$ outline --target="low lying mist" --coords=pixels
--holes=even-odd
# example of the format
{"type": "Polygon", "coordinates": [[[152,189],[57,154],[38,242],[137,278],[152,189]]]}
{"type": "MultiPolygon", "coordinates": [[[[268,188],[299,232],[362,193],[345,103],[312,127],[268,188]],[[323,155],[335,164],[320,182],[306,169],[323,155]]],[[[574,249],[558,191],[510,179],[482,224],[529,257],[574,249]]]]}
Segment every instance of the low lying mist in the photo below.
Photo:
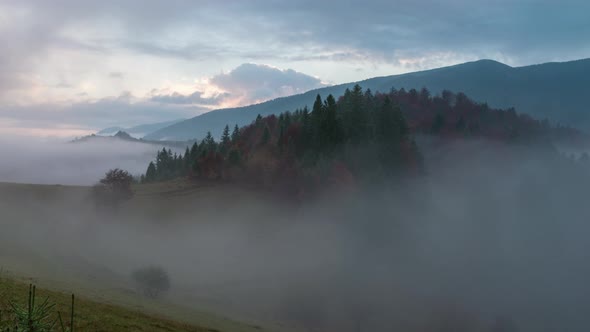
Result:
{"type": "Polygon", "coordinates": [[[0,137],[0,153],[3,157],[0,163],[0,182],[76,185],[90,185],[96,182],[108,170],[112,168],[124,168],[134,175],[138,175],[145,172],[148,163],[155,158],[156,152],[162,146],[131,142],[110,138],[73,143],[64,140],[50,139],[39,139],[27,137],[0,137]]]}
{"type": "MultiPolygon", "coordinates": [[[[167,299],[192,307],[205,309],[240,318],[245,317],[262,322],[277,322],[300,331],[505,331],[587,331],[590,324],[590,286],[588,226],[590,182],[587,166],[565,159],[551,149],[500,146],[484,141],[441,145],[426,140],[420,143],[426,157],[428,175],[408,180],[392,179],[388,185],[376,186],[367,191],[349,193],[333,192],[301,204],[291,204],[262,194],[224,185],[179,190],[170,187],[165,195],[151,184],[114,212],[96,210],[89,191],[72,192],[62,187],[51,194],[10,186],[0,189],[0,259],[7,263],[9,257],[37,257],[34,269],[40,275],[65,273],[107,287],[132,289],[128,277],[135,268],[158,264],[169,273],[172,287],[167,299]]],[[[106,170],[88,161],[97,175],[90,180],[91,171],[83,171],[77,183],[92,183],[106,170]]],[[[56,150],[46,150],[44,157],[54,161],[56,150]]],[[[40,165],[30,165],[30,172],[46,169],[40,165]]],[[[38,179],[62,174],[49,171],[38,179]]],[[[82,158],[72,152],[71,161],[82,158]]],[[[68,172],[77,172],[71,165],[68,172]]]]}

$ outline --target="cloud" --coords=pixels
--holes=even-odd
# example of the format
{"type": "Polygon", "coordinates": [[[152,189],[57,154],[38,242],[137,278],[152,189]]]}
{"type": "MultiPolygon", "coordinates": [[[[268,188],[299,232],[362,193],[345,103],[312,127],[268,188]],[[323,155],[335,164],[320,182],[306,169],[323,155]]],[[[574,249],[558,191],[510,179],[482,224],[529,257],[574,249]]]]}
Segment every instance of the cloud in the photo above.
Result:
{"type": "MultiPolygon", "coordinates": [[[[8,1],[1,4],[0,42],[11,47],[5,50],[0,60],[0,87],[29,87],[39,65],[43,64],[43,56],[52,51],[105,52],[115,57],[124,52],[171,61],[189,62],[218,60],[236,64],[247,60],[293,68],[290,62],[349,63],[368,65],[376,63],[396,65],[404,58],[421,58],[426,68],[434,66],[427,59],[444,54],[456,54],[458,59],[493,58],[510,61],[514,65],[582,57],[590,55],[590,23],[585,15],[590,9],[589,2],[573,0],[560,2],[523,0],[518,2],[502,0],[492,2],[459,0],[444,1],[426,0],[418,3],[408,0],[395,1],[375,0],[360,4],[350,1],[285,1],[262,2],[173,0],[168,2],[131,0],[123,2],[111,0],[92,2],[68,0],[45,1],[35,0],[26,2],[8,1]]],[[[449,58],[447,65],[458,61],[449,58]]]]}
{"type": "Polygon", "coordinates": [[[19,106],[0,106],[0,130],[8,130],[8,128],[16,128],[28,133],[43,133],[42,129],[67,130],[74,132],[81,130],[92,131],[112,126],[132,126],[142,123],[153,123],[194,116],[209,109],[195,105],[169,105],[136,98],[128,94],[124,94],[118,97],[113,97],[77,102],[65,105],[59,104],[38,104],[19,106]]]}
{"type": "Polygon", "coordinates": [[[291,69],[280,69],[266,65],[245,63],[227,73],[216,75],[210,79],[210,83],[225,91],[230,91],[231,95],[236,97],[242,104],[254,102],[258,102],[284,96],[305,92],[309,90],[325,86],[320,79],[291,69]]]}
{"type": "MultiPolygon", "coordinates": [[[[491,58],[514,65],[566,60],[590,56],[590,23],[586,14],[590,9],[588,1],[508,0],[486,1],[451,0],[443,2],[430,0],[420,2],[373,0],[362,4],[348,0],[341,1],[281,0],[270,2],[172,0],[164,2],[152,0],[105,1],[45,0],[17,1],[0,1],[0,45],[6,45],[0,57],[0,118],[36,123],[57,111],[67,115],[66,122],[94,126],[105,122],[158,121],[194,115],[215,107],[241,105],[306,91],[323,85],[320,80],[302,73],[311,73],[331,82],[342,83],[371,77],[431,68],[484,58],[491,58]],[[189,87],[195,78],[211,77],[209,84],[227,93],[218,96],[201,86],[189,87]],[[136,95],[148,98],[131,102],[113,101],[113,97],[122,91],[131,91],[136,95]],[[157,96],[149,94],[152,89],[166,87],[167,91],[157,96]],[[294,70],[283,70],[244,62],[264,63],[294,70]],[[223,68],[236,68],[234,70],[217,75],[223,68]],[[37,106],[12,106],[26,103],[37,106]],[[98,115],[100,108],[107,115],[98,115]]],[[[65,121],[47,119],[47,123],[61,123],[65,121]]]]}
{"type": "MultiPolygon", "coordinates": [[[[132,126],[142,123],[155,123],[181,118],[189,118],[213,109],[231,106],[239,106],[303,92],[326,85],[320,79],[291,69],[280,69],[266,65],[254,64],[243,64],[229,72],[202,79],[200,83],[196,84],[196,88],[202,88],[186,94],[180,93],[169,88],[161,89],[154,89],[144,97],[137,97],[126,91],[115,97],[106,97],[92,100],[85,94],[78,95],[85,100],[63,103],[38,103],[26,105],[8,104],[0,105],[0,128],[14,132],[18,129],[23,133],[44,136],[52,136],[61,130],[66,135],[70,133],[86,133],[112,126],[132,126]]],[[[121,80],[125,78],[121,72],[112,72],[107,75],[112,79],[121,80]]],[[[183,86],[183,90],[189,89],[183,86]]]]}
{"type": "Polygon", "coordinates": [[[204,92],[196,91],[188,95],[184,95],[177,92],[174,92],[170,94],[156,94],[150,98],[151,101],[166,104],[178,104],[182,105],[186,104],[195,105],[193,104],[202,105],[217,105],[223,101],[231,95],[230,93],[219,93],[214,95],[210,97],[204,97],[204,92]]]}
{"type": "Polygon", "coordinates": [[[109,78],[116,79],[120,79],[124,78],[124,74],[121,72],[112,72],[108,74],[109,78]]]}

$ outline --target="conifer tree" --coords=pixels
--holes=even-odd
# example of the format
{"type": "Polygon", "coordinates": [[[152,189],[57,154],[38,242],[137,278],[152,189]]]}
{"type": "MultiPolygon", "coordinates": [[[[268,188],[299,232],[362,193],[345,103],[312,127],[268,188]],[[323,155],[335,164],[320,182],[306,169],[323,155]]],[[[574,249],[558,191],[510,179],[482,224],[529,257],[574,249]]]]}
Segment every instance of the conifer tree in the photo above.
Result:
{"type": "Polygon", "coordinates": [[[190,150],[190,159],[193,160],[198,156],[199,145],[197,141],[195,141],[192,146],[190,150]]]}
{"type": "Polygon", "coordinates": [[[309,111],[307,106],[305,106],[302,112],[302,122],[303,126],[306,126],[308,124],[309,120],[309,111]]]}
{"type": "Polygon", "coordinates": [[[224,155],[226,153],[229,148],[231,144],[231,139],[228,125],[226,125],[223,131],[221,139],[221,151],[224,155]]]}
{"type": "Polygon", "coordinates": [[[311,118],[310,135],[311,142],[315,147],[317,149],[321,149],[325,143],[324,134],[322,131],[322,123],[324,119],[324,110],[325,108],[320,95],[318,94],[312,108],[311,118]]]}
{"type": "Polygon", "coordinates": [[[154,163],[152,162],[150,162],[146,171],[145,178],[145,182],[152,182],[156,181],[156,167],[154,163]]]}
{"type": "Polygon", "coordinates": [[[188,145],[185,150],[185,152],[183,158],[185,160],[190,159],[190,151],[188,147],[188,145]]]}
{"type": "Polygon", "coordinates": [[[284,126],[280,126],[279,129],[279,133],[278,137],[277,144],[281,152],[283,151],[284,139],[285,131],[284,126]]]}
{"type": "Polygon", "coordinates": [[[241,157],[240,156],[240,152],[236,149],[231,149],[229,153],[228,158],[230,165],[235,166],[239,165],[241,157]]]}
{"type": "Polygon", "coordinates": [[[316,100],[314,102],[312,110],[312,117],[314,117],[319,123],[319,119],[321,119],[323,109],[323,105],[321,96],[319,94],[316,96],[316,100]]]}
{"type": "Polygon", "coordinates": [[[351,100],[350,129],[350,133],[349,131],[350,138],[353,143],[359,143],[366,137],[367,125],[367,113],[363,108],[363,93],[362,89],[360,85],[356,84],[353,89],[351,93],[351,100]]]}
{"type": "Polygon", "coordinates": [[[330,94],[326,100],[326,113],[324,121],[324,129],[326,133],[326,140],[332,147],[340,143],[341,143],[341,136],[342,136],[340,124],[337,117],[337,106],[335,98],[330,94]]]}
{"type": "Polygon", "coordinates": [[[232,133],[231,138],[232,143],[236,143],[238,141],[240,134],[238,125],[236,124],[234,128],[232,133]]]}
{"type": "Polygon", "coordinates": [[[265,126],[261,140],[261,144],[264,145],[268,143],[270,139],[270,131],[268,127],[269,126],[265,126]]]}
{"type": "Polygon", "coordinates": [[[431,128],[431,132],[438,135],[445,125],[445,118],[443,114],[442,113],[438,113],[435,117],[432,124],[431,128]]]}

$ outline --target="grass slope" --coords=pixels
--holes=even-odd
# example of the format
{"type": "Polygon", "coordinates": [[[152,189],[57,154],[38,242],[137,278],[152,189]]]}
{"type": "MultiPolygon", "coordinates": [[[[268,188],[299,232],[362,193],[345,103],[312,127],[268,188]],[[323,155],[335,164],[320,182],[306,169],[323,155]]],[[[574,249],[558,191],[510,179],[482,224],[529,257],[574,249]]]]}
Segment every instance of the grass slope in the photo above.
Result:
{"type": "MultiPolygon", "coordinates": [[[[176,331],[207,332],[220,331],[216,329],[201,327],[173,321],[165,318],[136,311],[110,304],[97,302],[83,297],[77,297],[75,308],[75,329],[81,331],[176,331]]],[[[25,304],[28,292],[28,280],[2,277],[0,281],[0,310],[5,314],[10,308],[9,303],[13,301],[21,305],[25,304]]],[[[69,317],[71,299],[69,294],[43,289],[37,289],[37,298],[42,299],[48,297],[50,302],[56,304],[53,320],[57,318],[57,311],[62,312],[62,316],[69,317]]]]}
{"type": "MultiPolygon", "coordinates": [[[[5,270],[0,276],[0,309],[5,309],[8,300],[15,299],[25,301],[29,283],[33,283],[43,290],[38,294],[43,296],[50,295],[65,313],[72,292],[81,299],[77,302],[77,320],[81,331],[206,331],[239,332],[277,331],[284,329],[273,327],[260,327],[248,317],[236,318],[249,321],[244,323],[226,317],[234,314],[221,306],[212,310],[205,304],[196,308],[182,305],[164,299],[154,300],[148,299],[123,286],[126,277],[104,268],[91,261],[76,261],[70,264],[53,260],[51,255],[38,252],[33,246],[19,248],[9,245],[12,236],[11,231],[0,233],[0,270],[5,270]]],[[[134,187],[135,197],[121,207],[121,218],[138,221],[145,220],[168,222],[167,216],[196,210],[194,222],[208,221],[210,209],[215,211],[229,201],[246,196],[245,205],[263,199],[245,189],[208,185],[195,185],[179,180],[170,182],[134,187]]],[[[91,191],[90,187],[74,186],[0,183],[0,224],[13,221],[50,223],[63,221],[63,217],[69,214],[81,216],[93,206],[89,196],[91,191]]],[[[92,223],[97,220],[80,220],[74,216],[74,222],[92,223]]],[[[254,208],[252,214],[266,213],[254,208]]]]}

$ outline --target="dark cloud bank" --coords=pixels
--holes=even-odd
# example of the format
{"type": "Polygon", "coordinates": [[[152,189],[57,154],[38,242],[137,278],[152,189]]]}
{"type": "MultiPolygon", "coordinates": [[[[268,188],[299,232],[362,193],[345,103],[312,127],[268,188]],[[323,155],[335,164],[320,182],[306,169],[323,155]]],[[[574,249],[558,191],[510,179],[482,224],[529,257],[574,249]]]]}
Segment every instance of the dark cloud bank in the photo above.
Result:
{"type": "Polygon", "coordinates": [[[7,1],[2,9],[11,14],[27,13],[0,30],[0,41],[10,46],[0,59],[0,87],[11,88],[27,83],[23,78],[31,75],[31,67],[51,49],[78,49],[105,53],[121,49],[162,58],[172,57],[184,60],[196,60],[218,56],[226,58],[252,59],[313,60],[396,63],[405,58],[426,58],[448,53],[472,59],[477,58],[505,57],[513,65],[569,60],[589,56],[590,25],[585,14],[589,9],[589,2],[580,0],[560,1],[468,1],[464,0],[440,1],[369,1],[361,4],[353,1],[275,1],[271,2],[213,1],[115,1],[111,0],[98,2],[59,0],[55,1],[7,1]],[[85,25],[99,28],[118,23],[123,33],[119,36],[81,41],[63,34],[63,29],[85,25]],[[197,31],[195,37],[172,47],[162,44],[163,36],[177,29],[181,31],[187,28],[197,31]],[[212,40],[203,37],[203,31],[214,31],[216,38],[212,40]]]}
{"type": "Polygon", "coordinates": [[[420,141],[421,148],[427,152],[428,176],[407,181],[393,180],[394,186],[377,185],[364,194],[332,193],[301,205],[290,205],[262,194],[229,186],[203,187],[198,196],[179,193],[163,198],[143,195],[113,214],[97,213],[87,195],[50,196],[1,192],[0,253],[13,253],[12,258],[32,252],[69,272],[67,277],[92,275],[94,286],[131,288],[126,278],[135,267],[151,264],[162,265],[170,274],[174,284],[168,299],[186,305],[265,322],[271,321],[309,331],[414,331],[467,332],[528,331],[586,331],[590,320],[586,310],[590,305],[588,250],[588,172],[549,152],[502,146],[483,141],[440,146],[420,141]]]}

